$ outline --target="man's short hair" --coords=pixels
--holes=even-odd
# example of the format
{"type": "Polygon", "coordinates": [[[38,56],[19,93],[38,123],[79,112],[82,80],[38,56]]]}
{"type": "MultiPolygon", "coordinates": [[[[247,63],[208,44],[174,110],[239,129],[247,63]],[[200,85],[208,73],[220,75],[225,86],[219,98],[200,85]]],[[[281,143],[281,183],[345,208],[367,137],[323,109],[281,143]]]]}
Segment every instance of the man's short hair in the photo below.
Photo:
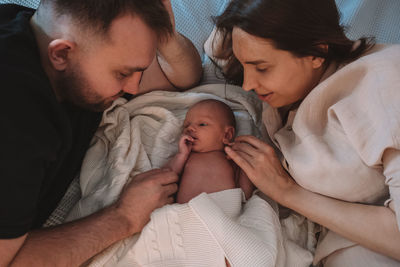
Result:
{"type": "Polygon", "coordinates": [[[41,5],[50,4],[54,9],[56,16],[68,15],[79,25],[88,28],[99,34],[107,35],[110,26],[115,19],[120,16],[130,14],[134,16],[138,16],[161,38],[167,37],[173,30],[169,15],[161,0],[41,0],[41,5]]]}

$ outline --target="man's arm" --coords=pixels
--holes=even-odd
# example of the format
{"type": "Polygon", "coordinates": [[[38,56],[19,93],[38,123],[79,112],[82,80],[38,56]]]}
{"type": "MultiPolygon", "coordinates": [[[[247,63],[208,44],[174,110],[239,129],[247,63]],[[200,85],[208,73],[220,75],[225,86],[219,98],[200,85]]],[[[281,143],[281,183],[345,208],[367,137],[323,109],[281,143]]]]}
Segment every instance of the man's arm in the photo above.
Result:
{"type": "Polygon", "coordinates": [[[172,195],[177,191],[177,175],[171,171],[158,169],[146,172],[133,177],[131,182],[126,186],[117,202],[102,210],[85,218],[58,226],[35,230],[20,238],[0,241],[0,266],[79,266],[114,243],[122,239],[141,231],[145,224],[149,221],[150,215],[153,210],[173,201],[172,195]]]}
{"type": "Polygon", "coordinates": [[[140,86],[140,93],[143,93],[154,90],[183,90],[194,86],[199,82],[202,74],[202,68],[200,56],[198,52],[190,40],[179,33],[175,31],[175,22],[170,0],[163,0],[165,6],[169,13],[174,31],[172,35],[167,40],[163,40],[159,43],[156,57],[150,66],[143,74],[140,86]]]}
{"type": "Polygon", "coordinates": [[[18,251],[21,247],[25,240],[27,236],[27,234],[26,234],[22,236],[14,239],[0,239],[0,267],[4,267],[9,265],[18,251]]]}

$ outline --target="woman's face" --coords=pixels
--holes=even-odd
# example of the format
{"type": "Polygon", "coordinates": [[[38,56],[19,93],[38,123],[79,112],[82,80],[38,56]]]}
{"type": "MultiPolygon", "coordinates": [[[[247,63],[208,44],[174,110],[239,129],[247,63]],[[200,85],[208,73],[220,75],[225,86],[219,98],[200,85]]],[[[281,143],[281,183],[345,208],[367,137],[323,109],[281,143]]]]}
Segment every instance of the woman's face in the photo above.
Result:
{"type": "Polygon", "coordinates": [[[323,73],[323,59],[311,56],[301,57],[297,57],[287,51],[276,49],[271,40],[258,37],[251,35],[236,26],[232,33],[233,53],[242,65],[244,70],[244,76],[243,89],[247,91],[254,90],[261,100],[276,108],[288,105],[297,102],[305,97],[319,81],[323,73]]]}

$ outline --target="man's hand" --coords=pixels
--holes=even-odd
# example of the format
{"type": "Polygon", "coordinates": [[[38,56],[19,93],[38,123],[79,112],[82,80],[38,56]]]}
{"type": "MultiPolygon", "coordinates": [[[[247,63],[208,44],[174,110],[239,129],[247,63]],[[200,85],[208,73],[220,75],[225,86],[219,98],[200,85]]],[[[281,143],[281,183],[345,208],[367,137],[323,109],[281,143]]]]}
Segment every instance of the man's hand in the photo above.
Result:
{"type": "Polygon", "coordinates": [[[178,188],[177,184],[178,178],[177,174],[170,170],[164,169],[154,169],[134,176],[130,182],[125,187],[121,194],[120,198],[116,204],[118,211],[130,221],[131,225],[131,232],[134,233],[140,232],[150,218],[150,214],[156,209],[168,204],[173,203],[173,194],[175,194],[178,188]]]}
{"type": "Polygon", "coordinates": [[[5,266],[9,266],[14,257],[23,244],[27,236],[27,234],[17,238],[11,239],[0,239],[0,265],[1,267],[5,266]]]}

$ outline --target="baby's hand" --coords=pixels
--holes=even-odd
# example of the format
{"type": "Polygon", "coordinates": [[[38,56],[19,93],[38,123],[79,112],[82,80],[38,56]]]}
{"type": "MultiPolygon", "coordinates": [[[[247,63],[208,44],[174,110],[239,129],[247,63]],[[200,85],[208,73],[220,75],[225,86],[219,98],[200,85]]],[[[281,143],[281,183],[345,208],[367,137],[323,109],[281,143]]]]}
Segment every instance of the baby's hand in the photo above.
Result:
{"type": "Polygon", "coordinates": [[[180,139],[179,144],[179,153],[184,154],[186,155],[190,153],[192,148],[193,142],[194,141],[193,137],[189,136],[190,135],[183,134],[180,139]]]}

